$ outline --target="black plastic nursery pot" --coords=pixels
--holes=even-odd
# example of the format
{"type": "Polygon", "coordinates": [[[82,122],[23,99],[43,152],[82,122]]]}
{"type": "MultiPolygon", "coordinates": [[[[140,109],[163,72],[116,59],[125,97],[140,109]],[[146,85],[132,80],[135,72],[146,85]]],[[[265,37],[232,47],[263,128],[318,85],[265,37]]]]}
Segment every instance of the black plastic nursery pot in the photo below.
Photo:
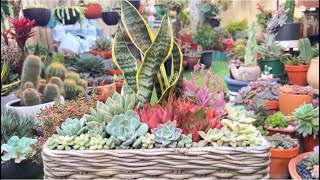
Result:
{"type": "Polygon", "coordinates": [[[284,24],[283,26],[278,28],[276,33],[277,33],[276,37],[275,37],[277,41],[288,41],[299,40],[300,28],[300,23],[287,23],[289,24],[284,24]]]}
{"type": "Polygon", "coordinates": [[[206,50],[208,51],[203,51],[202,53],[200,62],[206,66],[206,68],[210,68],[208,67],[212,66],[213,52],[212,50],[206,50]]]}
{"type": "Polygon", "coordinates": [[[11,160],[9,161],[1,162],[1,179],[36,179],[43,174],[43,163],[39,164],[31,160],[24,160],[19,163],[18,164],[13,161],[15,160],[11,160]]]}
{"type": "Polygon", "coordinates": [[[265,65],[266,66],[273,68],[271,70],[271,74],[273,74],[273,77],[282,77],[286,74],[285,71],[284,65],[281,61],[280,58],[276,58],[278,59],[271,59],[273,60],[265,59],[260,59],[259,61],[259,65],[261,69],[262,73],[265,69],[265,65]]]}
{"type": "Polygon", "coordinates": [[[59,11],[60,14],[62,13],[60,13],[62,10],[64,14],[63,18],[64,16],[64,23],[65,21],[64,25],[72,25],[76,23],[79,19],[80,18],[80,14],[76,11],[72,11],[74,10],[70,8],[69,10],[68,8],[68,10],[70,17],[68,20],[67,15],[67,14],[64,9],[60,9],[55,12],[55,15],[58,20],[62,23],[63,23],[62,16],[60,19],[57,15],[57,11],[59,11]],[[75,12],[75,15],[72,13],[75,12]]]}
{"type": "Polygon", "coordinates": [[[107,12],[102,12],[101,17],[103,21],[106,25],[117,25],[119,20],[119,16],[118,12],[114,11],[105,11],[107,12]]]}
{"type": "Polygon", "coordinates": [[[129,0],[130,3],[138,10],[139,10],[141,4],[141,0],[129,0]]]}
{"type": "Polygon", "coordinates": [[[33,8],[31,9],[24,9],[23,12],[24,17],[28,18],[30,20],[35,20],[37,26],[47,26],[47,25],[49,22],[51,17],[51,13],[50,9],[42,8],[33,8]]]}
{"type": "Polygon", "coordinates": [[[215,18],[210,18],[209,20],[212,27],[219,27],[220,25],[220,20],[215,18]]]}

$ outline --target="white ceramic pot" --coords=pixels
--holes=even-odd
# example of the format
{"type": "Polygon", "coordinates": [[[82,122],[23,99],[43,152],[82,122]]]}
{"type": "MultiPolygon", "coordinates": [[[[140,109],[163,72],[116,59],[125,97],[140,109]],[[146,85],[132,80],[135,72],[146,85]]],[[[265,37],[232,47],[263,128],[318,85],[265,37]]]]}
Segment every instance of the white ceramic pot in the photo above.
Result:
{"type": "Polygon", "coordinates": [[[255,81],[259,79],[261,74],[261,70],[259,66],[241,66],[238,68],[233,64],[231,64],[230,67],[231,72],[234,78],[235,79],[241,81],[255,81]]]}
{"type": "Polygon", "coordinates": [[[307,80],[309,85],[313,87],[311,88],[318,89],[319,89],[319,58],[316,58],[312,59],[307,75],[307,80]]]}
{"type": "MultiPolygon", "coordinates": [[[[19,105],[21,101],[20,99],[16,99],[16,100],[11,101],[6,104],[6,109],[12,109],[16,111],[19,116],[32,116],[37,117],[37,116],[41,111],[41,110],[46,108],[51,107],[54,105],[54,101],[42,104],[31,106],[19,106],[19,105]]],[[[64,97],[62,96],[60,96],[60,102],[63,103],[64,103],[64,97]]]]}

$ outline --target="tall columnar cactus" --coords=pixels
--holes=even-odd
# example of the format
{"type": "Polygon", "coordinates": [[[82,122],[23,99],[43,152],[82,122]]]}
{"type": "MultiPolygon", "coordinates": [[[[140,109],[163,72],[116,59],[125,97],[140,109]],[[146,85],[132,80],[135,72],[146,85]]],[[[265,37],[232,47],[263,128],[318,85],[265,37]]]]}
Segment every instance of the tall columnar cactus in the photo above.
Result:
{"type": "Polygon", "coordinates": [[[285,10],[287,10],[287,23],[292,23],[294,22],[294,18],[295,4],[295,0],[286,0],[285,5],[285,10]]]}
{"type": "Polygon", "coordinates": [[[71,79],[66,79],[64,82],[64,93],[65,93],[64,95],[67,100],[74,99],[77,95],[77,85],[75,81],[71,79]]]}
{"type": "Polygon", "coordinates": [[[309,64],[311,60],[313,57],[313,55],[311,43],[309,39],[307,38],[303,38],[305,39],[300,39],[299,42],[299,47],[300,53],[299,57],[303,60],[303,64],[309,64]]]}
{"type": "Polygon", "coordinates": [[[246,46],[246,50],[244,60],[244,65],[247,66],[257,66],[257,59],[258,47],[256,37],[257,22],[253,22],[250,26],[249,34],[249,38],[246,46]]]}
{"type": "Polygon", "coordinates": [[[39,92],[35,89],[31,88],[28,88],[23,91],[22,90],[21,96],[21,100],[23,104],[23,105],[27,106],[31,106],[40,104],[41,102],[41,97],[39,92]]]}
{"type": "Polygon", "coordinates": [[[31,82],[36,90],[38,87],[38,83],[40,78],[41,68],[41,59],[38,57],[33,55],[29,55],[24,62],[22,71],[21,84],[21,86],[22,90],[26,82],[31,82]]]}
{"type": "Polygon", "coordinates": [[[62,81],[63,80],[64,80],[66,76],[67,70],[63,64],[59,63],[51,63],[53,64],[49,65],[45,72],[46,80],[49,81],[51,77],[60,77],[62,81]]]}
{"type": "Polygon", "coordinates": [[[60,96],[60,91],[59,87],[56,84],[50,83],[48,84],[47,84],[44,90],[43,97],[44,95],[43,103],[45,103],[49,102],[54,101],[54,99],[60,96]]]}

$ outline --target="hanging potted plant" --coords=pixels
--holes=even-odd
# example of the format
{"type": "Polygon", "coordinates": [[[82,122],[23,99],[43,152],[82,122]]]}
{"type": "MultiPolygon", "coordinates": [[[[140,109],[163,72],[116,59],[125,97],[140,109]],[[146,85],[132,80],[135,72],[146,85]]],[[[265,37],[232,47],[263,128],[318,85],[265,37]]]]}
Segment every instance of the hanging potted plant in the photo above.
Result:
{"type": "Polygon", "coordinates": [[[296,126],[295,122],[290,120],[290,117],[288,117],[284,116],[281,112],[277,112],[277,113],[268,116],[265,124],[264,127],[268,132],[269,130],[269,135],[273,135],[278,133],[290,136],[290,137],[294,138],[296,130],[296,126]]]}
{"type": "Polygon", "coordinates": [[[315,89],[319,89],[319,43],[317,43],[315,47],[313,49],[313,57],[314,57],[311,61],[309,69],[307,74],[307,78],[308,84],[314,88],[315,89]]]}
{"type": "Polygon", "coordinates": [[[251,25],[249,35],[249,39],[247,43],[246,48],[244,59],[244,63],[239,67],[239,69],[233,64],[229,65],[233,76],[236,80],[243,81],[253,81],[257,80],[260,76],[261,74],[261,70],[259,66],[257,64],[257,55],[258,49],[256,37],[256,26],[258,25],[254,21],[251,25]]]}
{"type": "Polygon", "coordinates": [[[281,86],[279,89],[279,110],[285,115],[291,115],[291,113],[295,111],[296,108],[305,103],[307,104],[312,102],[313,98],[313,94],[311,89],[307,87],[303,87],[292,85],[294,86],[290,86],[286,85],[285,86],[281,86]]]}
{"type": "Polygon", "coordinates": [[[188,70],[191,71],[195,70],[194,69],[194,66],[199,62],[201,57],[201,53],[193,50],[189,51],[188,51],[184,54],[183,58],[185,62],[186,60],[188,65],[188,70]]]}
{"type": "Polygon", "coordinates": [[[114,7],[115,7],[115,5],[116,1],[111,2],[112,4],[113,5],[102,12],[101,17],[103,21],[106,25],[117,25],[119,21],[119,15],[118,11],[117,11],[111,8],[114,7]]]}
{"type": "Polygon", "coordinates": [[[275,35],[273,34],[264,34],[265,41],[258,47],[258,53],[260,53],[261,54],[263,58],[259,60],[259,64],[262,71],[264,71],[266,66],[267,67],[271,67],[271,74],[273,74],[273,77],[281,77],[285,75],[284,65],[281,61],[280,59],[284,51],[282,47],[279,43],[275,41],[275,35]]]}
{"type": "Polygon", "coordinates": [[[85,8],[84,15],[87,19],[97,19],[101,17],[102,8],[100,4],[99,0],[82,0],[78,3],[82,5],[80,6],[85,8]]]}
{"type": "Polygon", "coordinates": [[[54,24],[56,20],[56,19],[64,25],[72,25],[78,22],[82,25],[85,17],[84,16],[85,7],[75,6],[60,6],[55,8],[54,8],[52,12],[53,13],[52,20],[54,24]]]}
{"type": "Polygon", "coordinates": [[[286,54],[281,57],[281,61],[285,64],[285,71],[287,72],[290,83],[294,85],[304,86],[308,85],[307,79],[307,75],[310,64],[311,61],[313,56],[311,44],[309,39],[305,38],[306,39],[300,39],[299,41],[299,45],[300,55],[296,57],[290,54],[286,54]]]}
{"type": "Polygon", "coordinates": [[[270,161],[270,166],[269,164],[270,169],[269,173],[271,179],[288,179],[289,175],[289,171],[288,166],[291,159],[296,157],[299,153],[299,147],[300,147],[297,139],[292,139],[290,136],[278,133],[271,136],[267,137],[266,138],[271,146],[270,149],[271,156],[270,161]]]}
{"type": "Polygon", "coordinates": [[[220,10],[218,4],[213,1],[205,1],[204,3],[200,4],[198,4],[198,7],[200,10],[205,16],[212,26],[213,27],[219,27],[220,25],[220,19],[219,19],[216,17],[220,14],[220,10]]]}
{"type": "Polygon", "coordinates": [[[32,5],[34,6],[29,6],[23,9],[23,16],[31,20],[35,20],[37,26],[47,26],[47,25],[49,22],[51,17],[51,13],[50,9],[46,8],[48,7],[44,5],[32,5]]]}
{"type": "Polygon", "coordinates": [[[89,92],[97,95],[97,99],[100,101],[105,101],[109,98],[107,97],[112,97],[112,96],[116,91],[116,84],[114,78],[111,76],[102,76],[95,78],[91,77],[87,79],[88,81],[88,88],[89,92]]]}
{"type": "Polygon", "coordinates": [[[104,38],[96,39],[91,49],[90,53],[96,56],[98,55],[104,58],[104,59],[108,59],[112,58],[112,50],[111,52],[112,47],[112,43],[110,39],[110,38],[106,37],[108,38],[104,38]]]}
{"type": "Polygon", "coordinates": [[[208,27],[204,27],[199,24],[198,25],[195,32],[193,37],[194,41],[198,43],[198,45],[202,46],[203,52],[202,50],[201,61],[199,61],[207,67],[205,68],[207,68],[211,67],[212,63],[213,51],[212,49],[214,45],[214,33],[212,28],[208,27]]]}
{"type": "Polygon", "coordinates": [[[295,120],[297,124],[298,130],[298,132],[302,135],[303,139],[303,144],[305,152],[310,152],[315,146],[319,146],[319,107],[315,107],[311,104],[304,104],[297,108],[293,114],[295,120]]]}

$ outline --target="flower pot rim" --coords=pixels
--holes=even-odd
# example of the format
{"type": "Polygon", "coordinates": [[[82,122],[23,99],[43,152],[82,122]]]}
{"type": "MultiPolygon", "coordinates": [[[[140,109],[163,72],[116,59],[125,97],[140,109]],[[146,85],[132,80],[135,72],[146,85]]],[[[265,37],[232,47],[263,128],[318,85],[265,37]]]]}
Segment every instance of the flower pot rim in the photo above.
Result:
{"type": "Polygon", "coordinates": [[[281,61],[279,56],[278,58],[274,58],[270,59],[262,58],[258,60],[260,61],[266,62],[273,61],[281,61]]]}
{"type": "MultiPolygon", "coordinates": [[[[293,65],[285,64],[285,68],[295,69],[300,68],[309,68],[310,64],[304,65],[293,65]]],[[[286,70],[287,72],[287,69],[286,70]]]]}
{"type": "Polygon", "coordinates": [[[259,67],[259,68],[261,67],[257,65],[255,66],[246,66],[242,64],[241,66],[240,64],[240,67],[249,68],[255,68],[259,67]]]}
{"type": "Polygon", "coordinates": [[[106,84],[101,86],[94,86],[96,87],[92,86],[89,86],[88,89],[101,88],[107,86],[111,86],[112,84],[112,86],[117,82],[114,82],[110,84],[106,84]]]}
{"type": "Polygon", "coordinates": [[[205,50],[201,51],[202,54],[206,54],[213,53],[215,51],[212,49],[207,49],[209,50],[205,50]]]}
{"type": "MultiPolygon", "coordinates": [[[[31,106],[13,106],[11,105],[22,101],[20,100],[22,99],[14,99],[16,100],[9,101],[6,105],[6,107],[12,107],[10,108],[20,109],[28,107],[30,108],[33,107],[44,106],[49,105],[55,102],[53,101],[45,103],[43,103],[31,106]]],[[[60,101],[63,101],[64,100],[63,96],[60,95],[60,101]]]]}
{"type": "Polygon", "coordinates": [[[25,10],[47,10],[52,11],[48,8],[42,7],[34,7],[28,8],[28,7],[24,9],[23,8],[23,12],[25,10]]]}
{"type": "Polygon", "coordinates": [[[289,171],[292,178],[293,179],[297,180],[301,180],[302,179],[296,170],[296,166],[300,160],[304,159],[305,158],[306,158],[314,152],[305,152],[307,153],[303,153],[297,156],[290,160],[289,165],[289,171]]]}
{"type": "Polygon", "coordinates": [[[235,84],[241,86],[246,86],[251,82],[246,81],[242,81],[234,79],[233,80],[230,76],[226,76],[224,80],[225,80],[226,84],[235,84]]]}
{"type": "Polygon", "coordinates": [[[287,130],[284,128],[277,128],[279,129],[273,128],[267,123],[264,124],[264,128],[268,131],[272,131],[282,133],[280,132],[285,133],[293,133],[297,131],[297,124],[293,121],[295,120],[292,120],[287,124],[292,126],[295,128],[291,130],[287,130]]]}
{"type": "Polygon", "coordinates": [[[285,93],[281,91],[279,91],[279,97],[281,93],[282,94],[285,94],[293,96],[309,96],[309,97],[313,95],[310,94],[302,94],[304,95],[299,94],[301,95],[297,94],[285,93]]]}
{"type": "Polygon", "coordinates": [[[301,144],[297,143],[297,146],[291,149],[278,149],[270,147],[271,158],[276,158],[287,159],[296,157],[299,153],[300,145],[301,144]]]}

